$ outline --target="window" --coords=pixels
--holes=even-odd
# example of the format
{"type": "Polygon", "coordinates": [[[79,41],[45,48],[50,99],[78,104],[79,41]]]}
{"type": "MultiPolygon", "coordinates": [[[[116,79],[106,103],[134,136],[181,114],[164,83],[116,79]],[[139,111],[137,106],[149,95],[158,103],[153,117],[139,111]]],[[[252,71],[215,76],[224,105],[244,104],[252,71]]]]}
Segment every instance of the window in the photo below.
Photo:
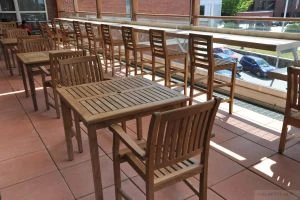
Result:
{"type": "Polygon", "coordinates": [[[45,11],[45,4],[44,0],[18,0],[18,4],[20,12],[21,11],[45,11]]]}
{"type": "Polygon", "coordinates": [[[16,21],[20,22],[23,20],[30,22],[42,21],[46,21],[47,19],[46,5],[45,0],[0,0],[0,19],[3,21],[16,21]]]}

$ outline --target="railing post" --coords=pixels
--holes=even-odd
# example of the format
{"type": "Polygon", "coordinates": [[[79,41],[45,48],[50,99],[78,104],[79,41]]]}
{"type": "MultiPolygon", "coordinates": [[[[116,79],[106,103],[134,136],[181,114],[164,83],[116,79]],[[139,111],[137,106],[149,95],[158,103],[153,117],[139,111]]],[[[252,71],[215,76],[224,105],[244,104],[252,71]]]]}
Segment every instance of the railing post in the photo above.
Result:
{"type": "Polygon", "coordinates": [[[97,18],[101,18],[102,16],[102,0],[96,0],[96,4],[97,14],[97,18]]]}
{"type": "Polygon", "coordinates": [[[133,21],[137,21],[137,16],[138,4],[138,0],[131,0],[131,20],[133,21]]]}
{"type": "Polygon", "coordinates": [[[73,0],[74,10],[76,17],[78,14],[78,10],[79,12],[78,6],[78,2],[77,1],[79,0],[73,0]]]}
{"type": "Polygon", "coordinates": [[[190,17],[190,21],[191,19],[190,24],[195,26],[198,25],[198,20],[197,16],[201,15],[200,14],[200,0],[191,0],[190,2],[191,6],[190,4],[191,8],[190,17]]]}
{"type": "Polygon", "coordinates": [[[56,0],[57,12],[57,16],[60,17],[61,17],[61,16],[60,12],[63,11],[63,2],[58,0],[56,0]]]}

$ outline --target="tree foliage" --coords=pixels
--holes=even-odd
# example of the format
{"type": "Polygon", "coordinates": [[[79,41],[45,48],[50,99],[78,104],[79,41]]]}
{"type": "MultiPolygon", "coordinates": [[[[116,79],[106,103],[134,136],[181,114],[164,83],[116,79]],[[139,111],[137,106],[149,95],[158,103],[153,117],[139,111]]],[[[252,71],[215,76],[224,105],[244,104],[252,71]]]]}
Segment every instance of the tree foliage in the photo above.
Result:
{"type": "Polygon", "coordinates": [[[222,3],[222,14],[225,15],[233,16],[237,14],[235,13],[247,11],[252,4],[253,4],[253,0],[223,0],[222,3]]]}

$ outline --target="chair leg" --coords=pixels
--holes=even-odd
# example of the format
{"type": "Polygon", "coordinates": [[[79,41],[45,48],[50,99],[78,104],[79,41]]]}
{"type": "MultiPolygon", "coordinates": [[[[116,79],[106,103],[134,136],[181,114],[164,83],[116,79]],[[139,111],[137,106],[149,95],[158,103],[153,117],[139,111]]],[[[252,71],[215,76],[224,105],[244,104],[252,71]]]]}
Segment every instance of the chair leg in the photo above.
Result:
{"type": "Polygon", "coordinates": [[[232,114],[233,110],[234,98],[235,82],[236,78],[236,63],[234,63],[232,70],[231,84],[230,89],[230,95],[229,110],[229,114],[232,114]]]}
{"type": "Polygon", "coordinates": [[[211,100],[213,96],[213,89],[214,77],[214,73],[213,71],[209,69],[208,72],[208,77],[207,82],[208,80],[207,85],[207,100],[211,100]]]}
{"type": "Polygon", "coordinates": [[[116,200],[121,200],[121,192],[120,194],[121,186],[121,181],[120,166],[119,149],[119,143],[120,143],[119,139],[115,136],[113,138],[113,162],[114,174],[115,192],[115,196],[116,200]]]}
{"type": "Polygon", "coordinates": [[[287,124],[288,126],[287,121],[288,120],[284,119],[282,130],[280,140],[278,152],[281,154],[283,154],[285,148],[287,133],[287,124]]]}
{"type": "Polygon", "coordinates": [[[126,60],[125,73],[125,74],[127,78],[129,74],[130,76],[130,63],[129,59],[130,59],[129,51],[126,51],[125,54],[125,62],[126,60]]]}
{"type": "Polygon", "coordinates": [[[59,103],[59,98],[56,92],[54,90],[53,92],[54,102],[56,113],[58,120],[60,118],[60,114],[59,103]]]}
{"type": "Polygon", "coordinates": [[[155,68],[155,56],[152,56],[152,81],[155,81],[155,76],[156,74],[155,71],[156,73],[155,68]]]}
{"type": "Polygon", "coordinates": [[[184,68],[185,72],[184,73],[184,95],[187,95],[187,86],[188,72],[188,68],[187,57],[186,55],[184,62],[184,68]]]}
{"type": "Polygon", "coordinates": [[[193,101],[194,87],[194,83],[195,85],[194,80],[194,71],[195,71],[192,65],[191,67],[190,71],[191,69],[190,76],[190,96],[189,105],[192,105],[193,101]]]}
{"type": "Polygon", "coordinates": [[[142,140],[143,136],[143,132],[141,131],[143,131],[142,126],[142,119],[143,118],[139,117],[137,118],[136,119],[137,133],[137,138],[138,140],[142,140]]]}
{"type": "Polygon", "coordinates": [[[46,82],[45,78],[46,79],[44,75],[42,75],[43,90],[45,99],[46,107],[47,111],[48,110],[50,109],[49,102],[48,94],[46,85],[45,84],[45,80],[46,82]]]}
{"type": "Polygon", "coordinates": [[[152,186],[151,187],[149,183],[146,183],[146,200],[154,200],[154,190],[152,186]]]}
{"type": "Polygon", "coordinates": [[[77,142],[78,146],[78,150],[81,154],[83,151],[82,140],[80,126],[80,121],[78,115],[74,113],[74,117],[75,129],[76,135],[75,135],[77,142]]]}

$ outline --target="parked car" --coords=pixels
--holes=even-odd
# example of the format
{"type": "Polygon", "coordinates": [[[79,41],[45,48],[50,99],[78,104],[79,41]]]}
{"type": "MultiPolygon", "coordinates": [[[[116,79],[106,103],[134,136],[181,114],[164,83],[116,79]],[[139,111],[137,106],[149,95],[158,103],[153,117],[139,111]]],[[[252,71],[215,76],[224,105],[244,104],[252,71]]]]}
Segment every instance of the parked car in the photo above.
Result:
{"type": "Polygon", "coordinates": [[[238,63],[237,60],[232,59],[230,56],[224,53],[214,53],[214,57],[217,58],[226,60],[234,62],[237,62],[237,67],[237,73],[241,73],[239,72],[243,71],[243,67],[242,65],[238,63]]]}
{"type": "Polygon", "coordinates": [[[243,67],[244,71],[249,71],[261,77],[267,77],[267,73],[275,69],[276,68],[268,63],[268,62],[261,58],[256,56],[245,55],[241,58],[240,63],[243,67]]]}
{"type": "Polygon", "coordinates": [[[223,47],[215,47],[217,48],[213,48],[213,52],[216,53],[223,53],[229,56],[234,60],[238,61],[238,54],[235,52],[227,48],[223,47]]]}

